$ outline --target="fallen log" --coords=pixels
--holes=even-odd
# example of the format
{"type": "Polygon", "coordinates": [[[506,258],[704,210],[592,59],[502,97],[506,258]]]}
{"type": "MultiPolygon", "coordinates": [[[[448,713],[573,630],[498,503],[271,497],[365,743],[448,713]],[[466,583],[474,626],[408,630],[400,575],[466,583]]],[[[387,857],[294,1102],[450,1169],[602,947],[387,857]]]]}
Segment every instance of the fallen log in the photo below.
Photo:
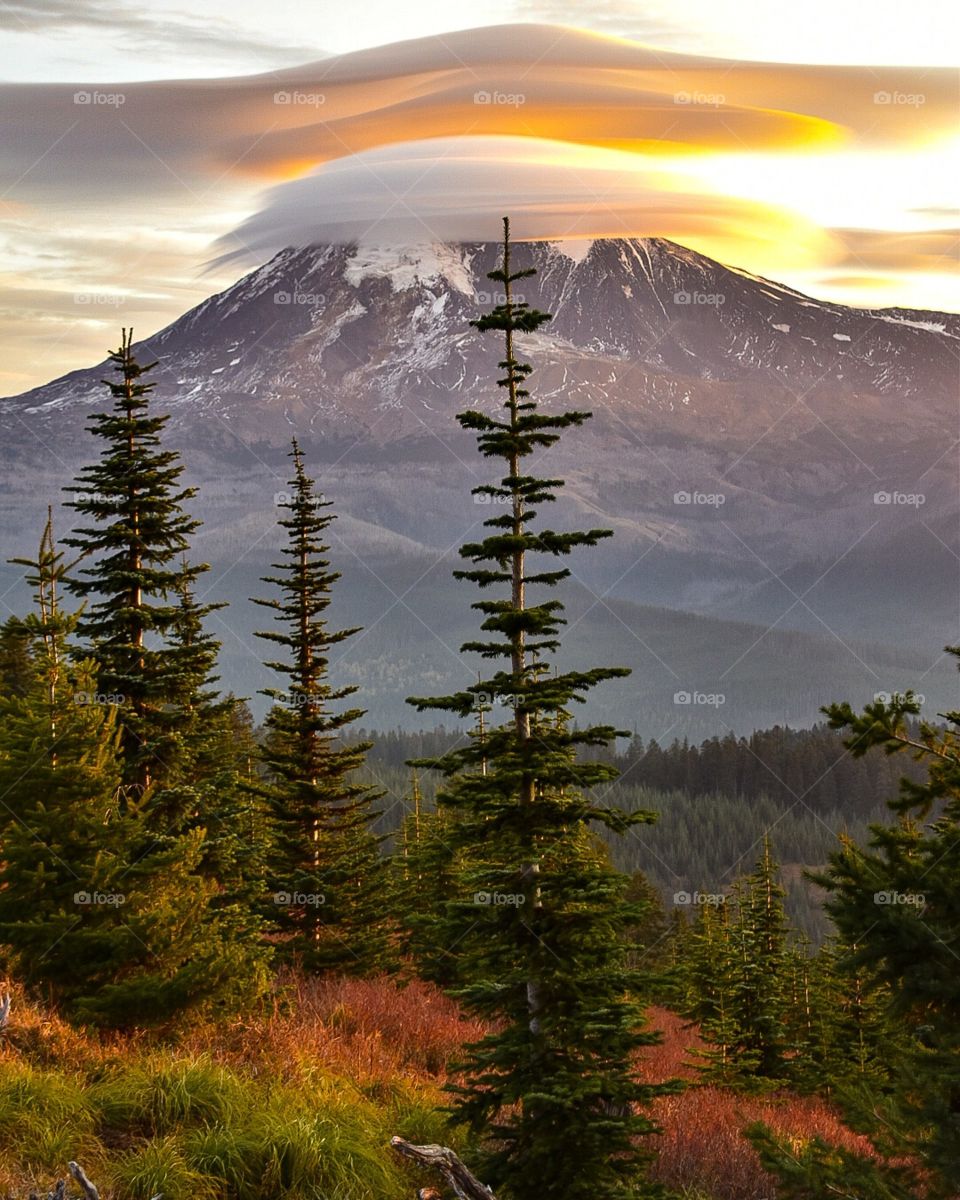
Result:
{"type": "MultiPolygon", "coordinates": [[[[399,1154],[410,1159],[419,1165],[437,1171],[454,1191],[459,1200],[496,1200],[492,1190],[479,1181],[452,1150],[438,1145],[416,1146],[395,1135],[391,1140],[390,1146],[399,1154]]],[[[418,1200],[441,1200],[440,1194],[435,1188],[423,1188],[418,1193],[418,1200]]]]}

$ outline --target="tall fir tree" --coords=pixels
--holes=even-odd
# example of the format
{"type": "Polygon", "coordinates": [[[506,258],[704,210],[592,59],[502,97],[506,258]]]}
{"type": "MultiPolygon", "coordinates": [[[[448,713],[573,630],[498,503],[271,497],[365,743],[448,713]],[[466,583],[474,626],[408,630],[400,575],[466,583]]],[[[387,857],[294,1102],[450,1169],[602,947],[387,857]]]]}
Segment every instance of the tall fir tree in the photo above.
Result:
{"type": "Polygon", "coordinates": [[[73,593],[87,602],[77,629],[96,665],[99,692],[120,697],[124,794],[134,800],[152,786],[156,830],[164,833],[187,827],[193,814],[178,810],[175,798],[164,793],[167,784],[176,780],[183,728],[191,722],[189,699],[196,677],[170,645],[181,617],[180,596],[208,568],[180,562],[199,524],[182,507],[195,495],[195,489],[181,485],[182,466],[178,453],[162,446],[162,434],[170,417],[150,412],[150,393],[155,385],[143,379],[156,364],[139,365],[133,352],[132,331],[124,330],[120,347],[109,357],[120,380],[104,381],[114,399],[111,411],[93,415],[89,430],[103,443],[99,461],[83,470],[69,491],[75,498],[67,503],[85,521],[64,542],[80,552],[80,564],[68,582],[73,593]]]}
{"type": "MultiPolygon", "coordinates": [[[[206,835],[227,800],[219,781],[201,778],[200,763],[217,730],[216,707],[210,689],[219,644],[203,629],[204,618],[222,605],[197,603],[193,587],[208,567],[187,562],[190,538],[200,524],[183,509],[196,490],[181,484],[183,469],[178,453],[162,445],[168,416],[151,413],[152,384],[143,379],[155,364],[141,366],[133,352],[132,331],[123,330],[120,347],[109,357],[120,379],[105,382],[113,399],[112,410],[92,417],[90,431],[103,443],[99,460],[79,474],[68,506],[86,520],[64,542],[80,553],[66,580],[70,590],[86,602],[77,626],[84,652],[95,662],[97,694],[115,702],[120,729],[121,805],[135,815],[140,842],[131,852],[131,876],[156,903],[145,927],[148,946],[167,944],[183,982],[206,954],[196,954],[189,922],[177,933],[172,891],[166,909],[162,899],[176,878],[182,898],[190,896],[208,921],[210,946],[221,946],[240,986],[253,993],[263,984],[267,951],[238,900],[227,899],[211,865],[216,844],[206,835]]],[[[125,989],[104,990],[102,1005],[105,1019],[120,1019],[125,989]]],[[[170,1003],[192,1003],[207,985],[198,983],[170,990],[170,1003]]]]}
{"type": "Polygon", "coordinates": [[[357,707],[337,711],[338,703],[357,692],[354,686],[335,688],[328,679],[330,651],[359,630],[353,628],[331,631],[325,618],[339,573],[331,570],[323,534],[334,518],[305,470],[300,447],[294,439],[290,456],[294,464],[290,495],[278,502],[287,515],[278,521],[287,538],[282,560],[263,581],[278,589],[280,597],[254,601],[272,612],[280,628],[256,634],[284,651],[286,657],[265,664],[290,680],[287,689],[268,688],[263,693],[275,702],[268,715],[263,756],[269,779],[262,791],[271,810],[273,835],[268,870],[273,922],[281,937],[279,951],[311,970],[335,970],[367,975],[385,966],[389,958],[386,906],[387,880],[377,838],[371,831],[372,805],[381,793],[351,777],[362,767],[370,743],[344,744],[343,735],[365,712],[357,707]]]}
{"type": "Polygon", "coordinates": [[[794,966],[792,1020],[795,1053],[791,1061],[791,1080],[803,1091],[815,1091],[831,1098],[837,1090],[886,1091],[890,1077],[889,1065],[902,1048],[903,1034],[890,1012],[890,986],[879,982],[871,971],[862,967],[849,972],[839,965],[856,954],[856,946],[847,946],[836,936],[824,944],[814,956],[807,958],[798,955],[794,966]]]}
{"type": "Polygon", "coordinates": [[[206,630],[205,619],[224,604],[198,604],[191,584],[189,564],[182,559],[176,620],[171,628],[168,652],[179,699],[176,772],[161,792],[161,802],[150,806],[154,824],[164,814],[174,828],[178,823],[184,832],[202,827],[204,836],[200,873],[218,886],[212,901],[225,934],[248,954],[252,966],[260,973],[272,956],[272,947],[263,940],[266,927],[262,909],[270,831],[263,799],[249,786],[258,777],[251,764],[258,753],[250,712],[232,695],[220,696],[214,685],[219,681],[215,672],[221,643],[206,630]]]}
{"type": "Polygon", "coordinates": [[[755,1073],[758,1078],[773,1081],[783,1080],[787,1073],[788,1036],[787,1031],[788,999],[786,989],[790,956],[787,944],[788,929],[784,909],[785,893],[777,878],[779,867],[773,857],[768,836],[764,836],[762,853],[752,873],[735,887],[737,920],[736,939],[739,964],[738,992],[743,1053],[755,1062],[755,1073]]]}
{"type": "Polygon", "coordinates": [[[473,491],[506,507],[485,522],[489,535],[459,551],[473,566],[454,573],[484,589],[504,588],[505,596],[476,602],[485,637],[461,648],[505,665],[463,692],[439,699],[412,699],[418,710],[441,709],[468,718],[480,701],[504,703],[512,717],[439,759],[426,762],[446,776],[438,801],[453,812],[451,846],[464,853],[463,900],[448,907],[456,938],[460,998],[470,1012],[495,1022],[496,1031],[468,1048],[453,1088],[455,1118],[486,1138],[483,1178],[510,1200],[621,1200],[658,1194],[645,1179],[643,1137],[655,1128],[639,1110],[659,1089],[637,1084],[631,1058],[658,1036],[643,1029],[643,1015],[629,993],[640,984],[628,967],[622,928],[643,921],[644,912],[624,899],[627,882],[587,842],[592,825],[618,833],[653,818],[646,812],[627,814],[590,799],[586,791],[615,777],[612,766],[578,759],[578,749],[609,745],[618,732],[608,725],[572,729],[565,715],[596,684],[629,673],[622,667],[551,673],[548,656],[558,650],[563,603],[550,595],[532,604],[529,588],[555,589],[570,572],[533,565],[533,555],[561,556],[611,535],[608,530],[560,532],[534,526],[537,505],[552,502],[562,481],[527,474],[525,461],[586,421],[589,413],[542,414],[524,386],[532,368],[515,357],[515,337],[533,332],[550,318],[513,297],[514,283],[534,273],[511,266],[509,222],[504,220],[503,263],[488,276],[503,289],[503,302],[473,325],[504,335],[501,386],[506,393],[501,419],[473,410],[458,415],[460,425],[477,433],[480,454],[505,463],[500,483],[482,485],[473,491]]]}
{"type": "Polygon", "coordinates": [[[699,1067],[707,1078],[726,1085],[731,1085],[754,1067],[754,1062],[744,1062],[738,1055],[740,1032],[736,1009],[737,967],[725,898],[717,894],[718,900],[701,908],[693,925],[685,939],[686,956],[681,968],[684,986],[681,995],[681,1012],[697,1024],[705,1049],[695,1052],[699,1067]]]}

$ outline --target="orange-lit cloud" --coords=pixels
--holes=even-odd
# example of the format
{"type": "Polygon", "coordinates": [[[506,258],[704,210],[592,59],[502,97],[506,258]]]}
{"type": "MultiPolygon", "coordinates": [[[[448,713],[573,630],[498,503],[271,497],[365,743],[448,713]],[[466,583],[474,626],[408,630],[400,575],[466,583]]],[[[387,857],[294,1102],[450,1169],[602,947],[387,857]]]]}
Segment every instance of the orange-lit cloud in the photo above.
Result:
{"type": "MultiPolygon", "coordinates": [[[[218,234],[221,256],[236,252],[255,260],[287,244],[339,239],[483,239],[496,236],[498,216],[510,210],[518,237],[664,236],[754,272],[815,290],[819,279],[848,302],[947,305],[955,260],[946,180],[952,176],[947,140],[956,127],[956,73],[946,69],[774,64],[666,52],[624,40],[555,26],[511,25],[456,32],[336,56],[296,68],[245,77],[120,84],[0,84],[0,195],[0,236],[12,261],[25,252],[31,265],[6,274],[6,309],[46,319],[45,296],[60,287],[59,314],[76,312],[73,294],[93,272],[86,249],[106,228],[118,234],[99,284],[141,296],[149,325],[175,316],[202,288],[195,277],[218,234]],[[45,230],[70,231],[58,264],[44,259],[45,230]],[[148,302],[150,271],[161,261],[164,298],[148,302]],[[37,271],[48,269],[61,280],[37,289],[37,271]]],[[[74,345],[76,322],[63,333],[64,345],[74,345]]]]}
{"type": "Polygon", "coordinates": [[[829,235],[795,213],[737,197],[711,194],[676,172],[666,174],[628,152],[587,148],[545,139],[472,137],[406,143],[364,152],[329,164],[307,177],[272,188],[261,209],[221,242],[225,257],[256,262],[287,246],[330,241],[416,242],[496,238],[501,214],[510,211],[515,237],[523,239],[643,236],[665,236],[729,261],[762,255],[766,261],[801,263],[821,260],[829,249],[829,235]]]}
{"type": "Polygon", "coordinates": [[[905,232],[895,232],[866,229],[839,229],[833,231],[836,242],[841,248],[839,257],[834,260],[839,266],[918,272],[940,271],[955,268],[960,258],[960,229],[950,228],[905,232]]]}
{"type": "Polygon", "coordinates": [[[504,26],[452,34],[338,56],[295,69],[233,79],[77,86],[18,84],[0,85],[5,140],[0,167],[4,180],[31,195],[66,182],[81,190],[202,188],[212,181],[288,177],[323,163],[384,145],[450,136],[527,136],[652,153],[743,151],[754,153],[849,143],[911,145],[929,142],[954,128],[956,117],[956,77],[952,71],[746,63],[662,52],[617,39],[549,27],[504,26]]]}

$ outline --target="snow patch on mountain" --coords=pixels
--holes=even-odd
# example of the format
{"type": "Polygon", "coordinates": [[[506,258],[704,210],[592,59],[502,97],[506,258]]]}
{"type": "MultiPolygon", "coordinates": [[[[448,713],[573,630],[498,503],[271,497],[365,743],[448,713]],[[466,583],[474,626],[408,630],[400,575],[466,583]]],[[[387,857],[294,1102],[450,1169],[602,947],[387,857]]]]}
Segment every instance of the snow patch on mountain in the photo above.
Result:
{"type": "Polygon", "coordinates": [[[465,248],[451,244],[430,243],[425,245],[404,247],[373,245],[359,245],[345,266],[343,278],[355,288],[365,278],[387,278],[394,293],[408,290],[419,284],[443,281],[464,295],[473,298],[475,293],[465,248]]]}
{"type": "Polygon", "coordinates": [[[558,250],[566,257],[575,263],[580,263],[587,257],[594,244],[594,239],[568,239],[556,243],[558,250]]]}
{"type": "Polygon", "coordinates": [[[874,313],[877,318],[886,322],[943,334],[956,339],[958,335],[948,330],[943,322],[937,322],[911,319],[903,317],[897,317],[879,313],[874,313]]]}

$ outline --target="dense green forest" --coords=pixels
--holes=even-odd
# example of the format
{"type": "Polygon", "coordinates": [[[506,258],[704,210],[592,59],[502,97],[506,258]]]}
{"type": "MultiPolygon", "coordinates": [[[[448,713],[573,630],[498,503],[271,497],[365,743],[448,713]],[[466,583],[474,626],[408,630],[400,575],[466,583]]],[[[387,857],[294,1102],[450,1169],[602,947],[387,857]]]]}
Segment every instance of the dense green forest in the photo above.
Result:
{"type": "MultiPolygon", "coordinates": [[[[643,829],[642,836],[610,840],[611,855],[618,868],[630,874],[640,872],[656,887],[667,909],[687,895],[728,891],[736,876],[748,868],[766,830],[781,864],[791,926],[818,945],[829,935],[831,925],[822,905],[822,890],[805,877],[804,869],[824,866],[841,833],[862,844],[867,838],[870,824],[884,819],[887,800],[896,796],[902,775],[918,781],[925,777],[924,764],[875,752],[858,758],[845,748],[838,732],[823,724],[809,730],[772,729],[741,737],[712,738],[696,746],[677,741],[665,747],[632,739],[620,753],[609,752],[602,756],[620,772],[604,789],[615,805],[628,811],[651,810],[659,814],[656,823],[643,829]]],[[[411,775],[407,761],[444,752],[463,742],[465,733],[440,727],[423,733],[359,731],[358,736],[371,744],[363,774],[394,802],[384,804],[375,828],[390,838],[410,805],[411,775]]],[[[420,771],[417,780],[425,809],[432,809],[437,788],[434,773],[420,771]]],[[[917,733],[916,722],[908,722],[908,730],[917,733]]]]}
{"type": "MultiPolygon", "coordinates": [[[[564,481],[532,473],[558,438],[574,436],[591,414],[540,412],[514,341],[550,320],[511,295],[517,280],[506,221],[498,305],[474,324],[500,338],[502,410],[459,415],[492,470],[474,492],[498,501],[479,541],[464,544],[458,579],[476,589],[477,638],[464,646],[482,670],[453,694],[410,698],[418,713],[442,712],[459,727],[416,735],[363,733],[363,695],[330,681],[331,650],[359,630],[331,628],[327,611],[339,578],[326,531],[335,517],[294,440],[286,491],[279,502],[280,559],[261,583],[264,659],[276,678],[264,727],[255,729],[244,702],[217,689],[218,646],[206,619],[223,604],[191,555],[193,495],[153,406],[148,364],[136,362],[129,331],[112,357],[111,406],[90,423],[100,455],[68,489],[76,525],[60,540],[50,517],[24,570],[36,602],[0,626],[0,952],[9,977],[76,1027],[103,1037],[174,1037],[195,1022],[237,1033],[257,1005],[292,1003],[289,980],[382,979],[443,987],[476,1031],[451,1056],[443,1110],[430,1120],[500,1200],[651,1200],[668,1195],[656,1176],[659,1105],[690,1085],[752,1095],[786,1092],[828,1100],[863,1144],[785,1138],[761,1121],[746,1131],[781,1197],[948,1200],[960,1186],[960,796],[959,713],[925,723],[912,695],[878,699],[860,714],[840,701],[815,730],[776,729],[690,745],[629,742],[616,725],[577,723],[576,705],[626,671],[612,662],[561,673],[551,663],[563,639],[564,557],[613,535],[607,529],[553,530],[542,518],[564,481]],[[691,1032],[690,1079],[645,1076],[638,1069],[660,1042],[650,1005],[673,1012],[691,1032]]],[[[232,1107],[169,1076],[142,1105],[128,1063],[101,1063],[93,1101],[69,1100],[90,1145],[97,1129],[128,1164],[131,1139],[176,1159],[193,1194],[250,1200],[263,1194],[249,1164],[272,1161],[271,1198],[396,1195],[362,1151],[329,1191],[330,1129],[300,1153],[294,1133],[230,1077],[232,1107]],[[196,1123],[186,1136],[170,1106],[196,1123]]],[[[29,1072],[0,1094],[0,1152],[19,1137],[25,1160],[43,1162],[21,1102],[29,1072]]],[[[115,1174],[117,1196],[153,1196],[161,1171],[115,1174]]],[[[70,1119],[62,1120],[57,1147],[71,1143],[70,1119]]]]}

